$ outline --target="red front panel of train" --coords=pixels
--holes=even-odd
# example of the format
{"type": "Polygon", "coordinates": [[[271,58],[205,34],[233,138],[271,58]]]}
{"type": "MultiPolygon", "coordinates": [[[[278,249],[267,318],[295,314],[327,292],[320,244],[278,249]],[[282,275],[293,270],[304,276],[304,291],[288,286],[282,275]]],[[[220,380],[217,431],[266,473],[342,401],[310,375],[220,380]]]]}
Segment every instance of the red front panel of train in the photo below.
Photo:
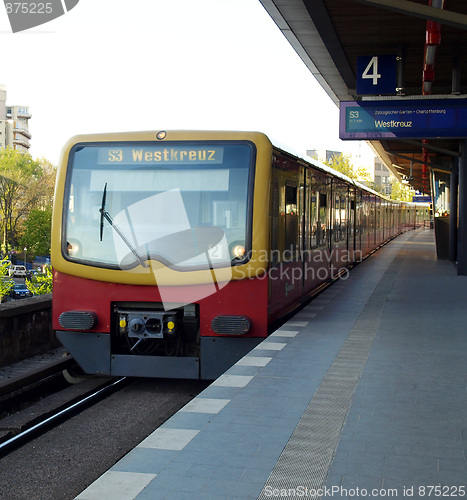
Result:
{"type": "Polygon", "coordinates": [[[141,303],[162,303],[174,302],[199,305],[200,336],[216,336],[211,327],[212,320],[219,316],[247,316],[251,321],[251,329],[244,337],[263,337],[267,336],[268,284],[267,279],[252,279],[233,281],[219,288],[216,284],[203,285],[164,287],[161,294],[158,287],[116,284],[85,279],[55,272],[54,277],[53,325],[54,330],[64,330],[59,321],[60,314],[67,311],[87,311],[95,313],[97,320],[96,325],[88,331],[107,333],[111,331],[112,317],[111,304],[116,302],[141,303]]]}

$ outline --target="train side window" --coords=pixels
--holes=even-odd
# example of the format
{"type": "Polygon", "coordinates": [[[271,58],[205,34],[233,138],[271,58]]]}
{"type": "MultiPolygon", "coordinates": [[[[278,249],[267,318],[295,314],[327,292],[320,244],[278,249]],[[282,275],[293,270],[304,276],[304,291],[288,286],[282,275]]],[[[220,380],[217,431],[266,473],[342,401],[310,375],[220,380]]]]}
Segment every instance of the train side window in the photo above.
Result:
{"type": "Polygon", "coordinates": [[[319,222],[318,217],[318,210],[319,192],[312,189],[311,193],[310,216],[311,226],[310,243],[310,247],[314,248],[318,246],[318,237],[319,233],[318,226],[319,222]]]}
{"type": "Polygon", "coordinates": [[[349,206],[348,193],[345,189],[341,197],[341,240],[347,242],[347,237],[349,217],[349,206]]]}
{"type": "Polygon", "coordinates": [[[319,192],[319,208],[318,227],[319,235],[318,233],[317,242],[318,246],[325,246],[327,238],[327,193],[319,192]]]}
{"type": "Polygon", "coordinates": [[[286,214],[296,215],[297,213],[297,187],[292,185],[286,185],[285,192],[286,214]]]}
{"type": "Polygon", "coordinates": [[[341,215],[340,197],[336,195],[334,202],[334,215],[333,236],[333,241],[336,242],[340,241],[341,215]]]}
{"type": "Polygon", "coordinates": [[[297,203],[297,189],[296,185],[289,184],[287,183],[285,187],[285,206],[286,210],[285,223],[285,250],[293,255],[297,249],[298,235],[298,226],[297,203]]]}

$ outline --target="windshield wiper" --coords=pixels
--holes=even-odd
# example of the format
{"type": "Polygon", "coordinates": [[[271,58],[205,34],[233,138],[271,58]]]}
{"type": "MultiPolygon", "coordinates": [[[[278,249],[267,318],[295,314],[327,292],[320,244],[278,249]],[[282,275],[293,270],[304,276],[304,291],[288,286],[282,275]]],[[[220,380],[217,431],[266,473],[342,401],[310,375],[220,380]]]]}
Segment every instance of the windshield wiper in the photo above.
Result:
{"type": "Polygon", "coordinates": [[[113,220],[109,213],[105,209],[106,201],[107,183],[105,183],[102,199],[101,207],[99,211],[101,215],[100,224],[100,241],[102,241],[103,235],[104,223],[104,219],[108,221],[111,226],[120,237],[143,267],[148,267],[148,265],[143,259],[131,242],[127,239],[125,235],[118,226],[113,220]]]}

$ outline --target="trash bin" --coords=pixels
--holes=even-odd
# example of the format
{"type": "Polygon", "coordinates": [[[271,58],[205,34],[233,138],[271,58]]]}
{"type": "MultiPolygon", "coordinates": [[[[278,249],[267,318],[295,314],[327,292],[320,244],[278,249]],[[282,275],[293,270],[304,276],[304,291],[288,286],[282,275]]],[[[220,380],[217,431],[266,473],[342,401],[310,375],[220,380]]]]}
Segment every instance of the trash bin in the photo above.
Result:
{"type": "Polygon", "coordinates": [[[449,235],[450,217],[435,217],[434,223],[436,246],[437,255],[438,259],[449,259],[449,235]]]}

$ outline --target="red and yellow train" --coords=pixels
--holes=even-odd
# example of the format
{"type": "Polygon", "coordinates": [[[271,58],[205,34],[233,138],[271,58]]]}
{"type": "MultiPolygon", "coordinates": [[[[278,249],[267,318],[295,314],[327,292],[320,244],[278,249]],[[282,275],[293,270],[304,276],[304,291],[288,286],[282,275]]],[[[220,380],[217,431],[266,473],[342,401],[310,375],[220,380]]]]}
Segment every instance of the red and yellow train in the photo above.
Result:
{"type": "Polygon", "coordinates": [[[215,379],[269,334],[271,325],[295,309],[332,279],[347,272],[347,268],[396,235],[425,221],[427,209],[413,204],[391,202],[320,163],[295,156],[272,144],[263,133],[161,131],[75,136],[64,148],[57,177],[53,222],[52,262],[54,270],[53,325],[58,337],[86,373],[125,376],[215,379]]]}

